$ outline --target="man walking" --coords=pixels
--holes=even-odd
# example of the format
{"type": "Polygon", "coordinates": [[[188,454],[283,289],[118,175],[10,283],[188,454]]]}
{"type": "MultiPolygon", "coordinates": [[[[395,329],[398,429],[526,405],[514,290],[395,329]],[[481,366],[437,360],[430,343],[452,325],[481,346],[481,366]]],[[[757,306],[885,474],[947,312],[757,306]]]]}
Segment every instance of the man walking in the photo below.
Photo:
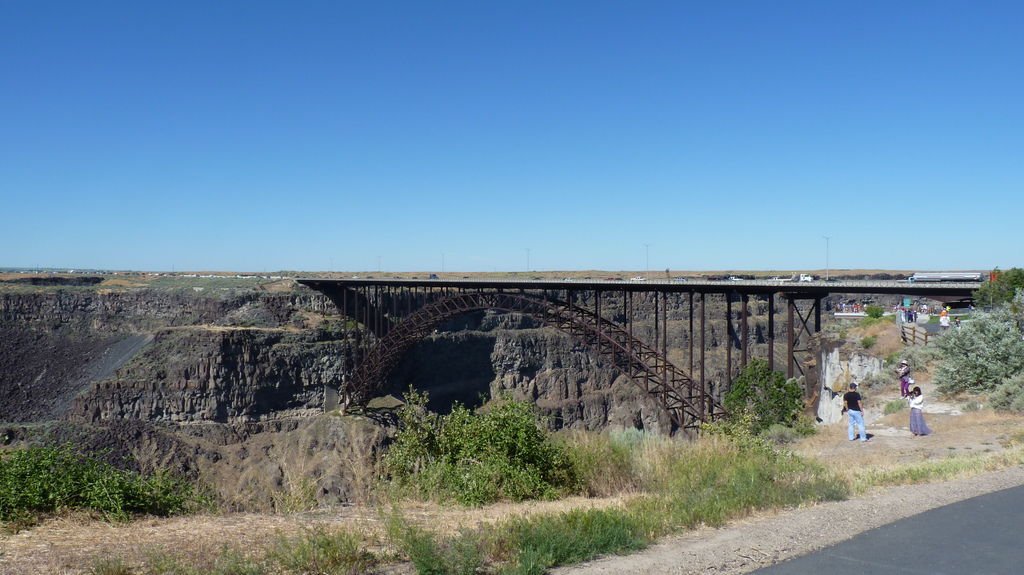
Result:
{"type": "Polygon", "coordinates": [[[862,399],[860,395],[857,391],[857,383],[851,383],[849,390],[843,395],[844,409],[848,415],[848,436],[850,441],[855,440],[855,426],[859,428],[859,437],[861,442],[867,442],[866,430],[863,416],[862,403],[862,399]]]}

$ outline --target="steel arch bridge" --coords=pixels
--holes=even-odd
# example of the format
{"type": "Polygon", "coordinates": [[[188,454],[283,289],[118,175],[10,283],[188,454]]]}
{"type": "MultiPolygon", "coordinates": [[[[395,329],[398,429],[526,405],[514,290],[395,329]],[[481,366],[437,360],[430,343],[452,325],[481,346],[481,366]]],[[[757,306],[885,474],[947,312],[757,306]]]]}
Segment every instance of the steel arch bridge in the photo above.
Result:
{"type": "MultiPolygon", "coordinates": [[[[546,326],[555,328],[577,339],[609,361],[658,402],[668,415],[674,429],[690,429],[723,414],[722,406],[710,394],[656,350],[635,337],[625,329],[587,309],[567,301],[524,294],[489,292],[467,292],[451,294],[425,305],[392,327],[369,351],[354,373],[351,388],[360,394],[371,394],[381,386],[390,372],[410,348],[447,320],[473,311],[492,310],[521,313],[534,319],[546,326]]],[[[353,398],[358,403],[365,400],[365,396],[353,398]]]]}
{"type": "MultiPolygon", "coordinates": [[[[831,293],[860,294],[901,294],[934,297],[969,297],[980,283],[928,285],[886,281],[860,281],[789,283],[778,280],[731,281],[534,281],[481,279],[443,280],[301,278],[298,282],[324,294],[349,318],[356,343],[352,376],[341,385],[344,405],[365,403],[383,384],[387,376],[411,347],[448,319],[474,311],[490,309],[521,313],[570,335],[627,375],[665,410],[674,430],[691,429],[724,413],[717,397],[731,386],[736,366],[746,366],[750,357],[749,298],[767,300],[767,326],[762,338],[770,370],[775,368],[776,328],[776,297],[783,297],[787,307],[784,321],[786,377],[806,375],[810,386],[816,374],[803,368],[811,365],[813,336],[820,330],[823,299],[831,293]],[[706,296],[722,298],[725,310],[725,369],[718,382],[705,376],[706,296]],[[688,295],[688,371],[683,371],[668,360],[669,295],[679,298],[688,295]],[[650,312],[653,306],[653,342],[643,342],[633,334],[634,314],[650,312]],[[616,321],[609,320],[601,302],[609,298],[618,306],[616,321]],[[695,310],[699,311],[699,331],[695,332],[695,310]],[[731,304],[740,302],[738,321],[731,304]],[[739,361],[734,364],[732,348],[739,350],[739,361]],[[634,295],[642,296],[639,310],[634,304],[634,295]]],[[[676,314],[675,325],[686,324],[676,314]]]]}

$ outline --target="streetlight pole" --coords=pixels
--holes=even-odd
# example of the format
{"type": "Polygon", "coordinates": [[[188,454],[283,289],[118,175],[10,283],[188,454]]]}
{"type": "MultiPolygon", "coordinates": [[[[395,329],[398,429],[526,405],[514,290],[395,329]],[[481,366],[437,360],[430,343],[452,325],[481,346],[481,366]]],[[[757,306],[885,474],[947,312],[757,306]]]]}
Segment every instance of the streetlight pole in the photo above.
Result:
{"type": "Polygon", "coordinates": [[[649,248],[651,244],[645,242],[645,277],[650,275],[649,270],[649,248]]]}
{"type": "Polygon", "coordinates": [[[530,253],[531,249],[529,248],[525,248],[526,256],[526,272],[530,272],[530,253]]]}
{"type": "Polygon", "coordinates": [[[826,281],[830,280],[829,279],[829,248],[830,236],[823,236],[826,241],[826,281]]]}

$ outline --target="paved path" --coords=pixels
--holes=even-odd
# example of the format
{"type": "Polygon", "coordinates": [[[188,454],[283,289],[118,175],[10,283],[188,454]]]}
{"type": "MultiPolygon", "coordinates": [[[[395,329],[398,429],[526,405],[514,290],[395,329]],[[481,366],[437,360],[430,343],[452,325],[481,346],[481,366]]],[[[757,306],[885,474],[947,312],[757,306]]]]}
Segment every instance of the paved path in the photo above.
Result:
{"type": "Polygon", "coordinates": [[[949,575],[1015,574],[1024,573],[1024,537],[1020,529],[1024,511],[1024,486],[991,493],[935,509],[880,527],[814,553],[754,572],[761,575],[806,575],[826,573],[830,575],[908,575],[912,574],[949,575]]]}

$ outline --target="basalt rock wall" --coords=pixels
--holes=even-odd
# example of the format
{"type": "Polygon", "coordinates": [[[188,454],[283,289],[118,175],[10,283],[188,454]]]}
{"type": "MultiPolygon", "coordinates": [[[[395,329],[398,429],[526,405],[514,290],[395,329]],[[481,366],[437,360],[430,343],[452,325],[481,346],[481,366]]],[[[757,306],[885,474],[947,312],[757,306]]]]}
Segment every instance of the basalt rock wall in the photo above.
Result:
{"type": "Polygon", "coordinates": [[[94,422],[127,419],[174,422],[242,422],[322,411],[325,391],[347,373],[351,365],[351,348],[343,335],[323,331],[295,332],[277,329],[261,329],[192,327],[166,329],[157,333],[153,342],[137,357],[119,369],[114,376],[99,382],[74,400],[68,417],[94,422]]]}
{"type": "Polygon", "coordinates": [[[104,290],[71,288],[65,289],[9,290],[0,293],[0,421],[25,422],[50,420],[70,416],[92,420],[125,417],[191,421],[208,417],[216,421],[265,417],[277,411],[290,412],[303,405],[312,405],[313,387],[343,372],[350,352],[337,331],[338,322],[325,321],[334,310],[328,299],[308,290],[273,293],[232,291],[216,295],[188,290],[104,290]],[[207,368],[210,376],[202,381],[195,375],[207,368]],[[266,331],[244,332],[251,325],[266,331]],[[338,344],[325,355],[331,340],[338,344]],[[145,349],[137,365],[131,363],[145,349]]]}
{"type": "Polygon", "coordinates": [[[203,324],[257,324],[264,328],[291,324],[297,312],[334,313],[333,305],[328,298],[309,290],[298,290],[286,293],[262,293],[254,291],[208,294],[191,290],[168,290],[142,289],[118,291],[87,289],[83,288],[0,293],[0,326],[54,330],[65,328],[77,331],[97,331],[105,334],[150,331],[164,327],[203,324]]]}

